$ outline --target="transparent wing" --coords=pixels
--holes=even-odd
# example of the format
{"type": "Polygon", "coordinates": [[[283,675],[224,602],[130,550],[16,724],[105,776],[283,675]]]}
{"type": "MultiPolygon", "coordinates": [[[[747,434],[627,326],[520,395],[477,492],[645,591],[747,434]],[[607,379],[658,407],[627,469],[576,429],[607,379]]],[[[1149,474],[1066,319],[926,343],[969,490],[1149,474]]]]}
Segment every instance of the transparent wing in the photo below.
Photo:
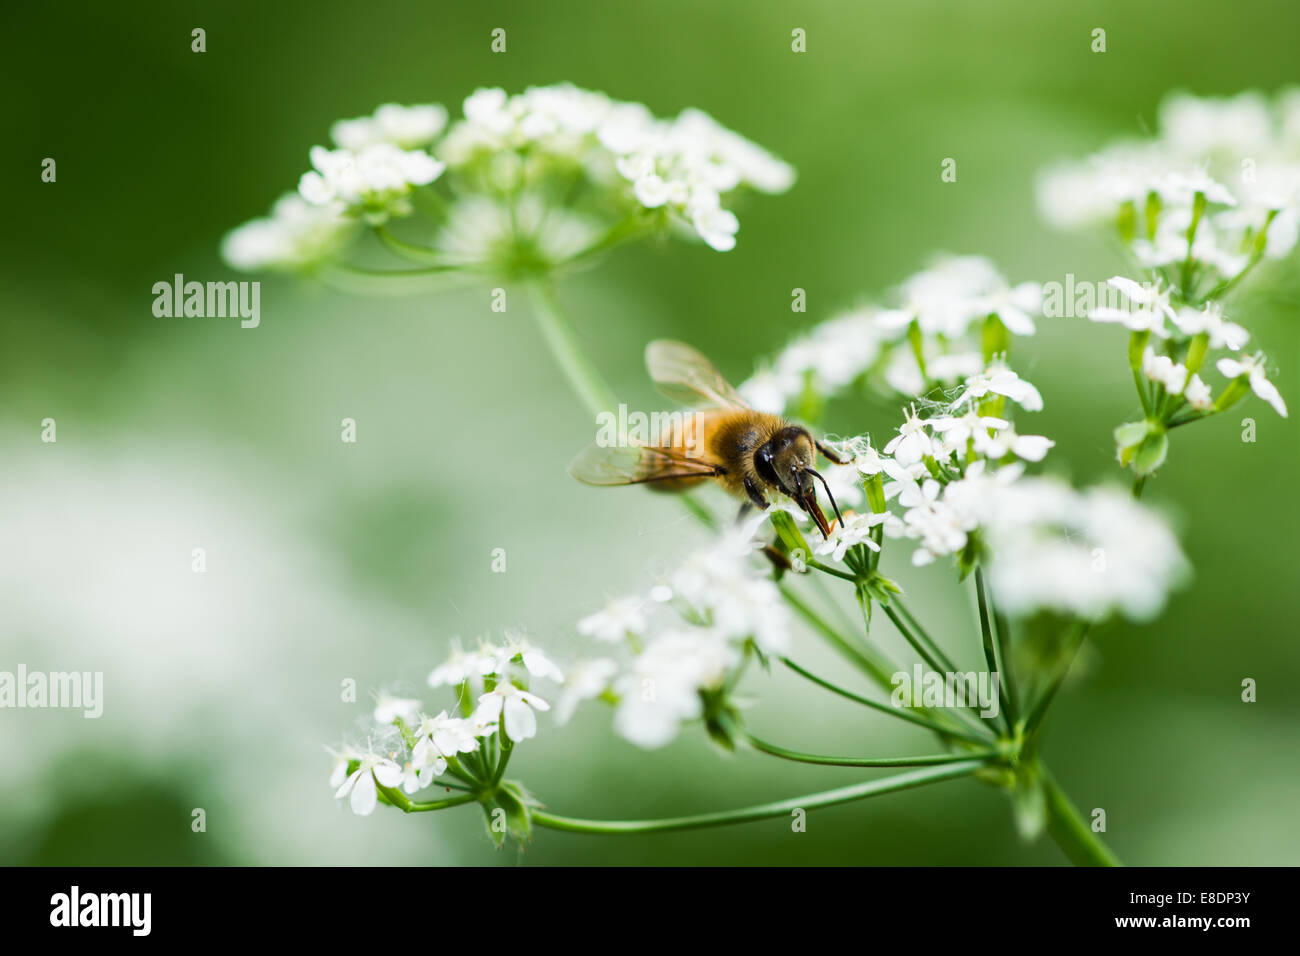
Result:
{"type": "Polygon", "coordinates": [[[669,340],[656,340],[648,344],[645,355],[648,372],[662,394],[684,405],[693,406],[704,404],[727,408],[748,409],[747,403],[705,356],[685,343],[669,340]]]}
{"type": "Polygon", "coordinates": [[[609,447],[592,444],[579,453],[571,463],[568,470],[571,476],[589,485],[614,486],[684,478],[711,477],[721,473],[718,467],[698,458],[692,458],[666,448],[650,446],[609,447]]]}

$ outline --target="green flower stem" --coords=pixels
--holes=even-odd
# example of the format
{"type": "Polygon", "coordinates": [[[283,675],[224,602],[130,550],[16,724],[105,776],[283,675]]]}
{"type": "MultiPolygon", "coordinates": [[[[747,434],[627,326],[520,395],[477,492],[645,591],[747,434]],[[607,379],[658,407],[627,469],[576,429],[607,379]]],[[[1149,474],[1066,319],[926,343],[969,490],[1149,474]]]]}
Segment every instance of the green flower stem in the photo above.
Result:
{"type": "Polygon", "coordinates": [[[564,263],[565,267],[583,263],[632,239],[640,237],[646,230],[646,224],[643,216],[635,214],[612,227],[599,239],[576,254],[564,263]]]}
{"type": "Polygon", "coordinates": [[[635,820],[595,820],[566,817],[539,810],[531,810],[531,821],[540,826],[576,833],[615,835],[637,834],[689,830],[738,824],[787,815],[797,810],[811,810],[909,789],[969,775],[987,765],[983,759],[972,759],[947,765],[918,770],[831,790],[735,810],[661,819],[635,820]]]}
{"type": "Polygon", "coordinates": [[[892,675],[898,671],[897,666],[870,648],[860,648],[844,637],[809,606],[796,596],[790,588],[784,584],[779,586],[782,594],[799,615],[803,618],[835,648],[883,689],[892,689],[892,675]]]}
{"type": "Polygon", "coordinates": [[[386,225],[375,226],[375,233],[382,243],[392,251],[403,258],[413,261],[444,266],[448,265],[446,258],[443,254],[430,248],[407,242],[395,236],[386,225]]]}
{"type": "Polygon", "coordinates": [[[944,725],[940,723],[912,713],[908,710],[880,703],[853,693],[811,673],[787,658],[782,658],[782,662],[788,667],[808,680],[829,691],[857,703],[877,711],[926,728],[945,737],[957,738],[985,746],[991,741],[989,737],[969,733],[964,730],[944,725]]]}
{"type": "Polygon", "coordinates": [[[1010,680],[1010,675],[1005,663],[1005,659],[996,641],[989,611],[986,593],[987,589],[981,568],[977,566],[974,573],[983,649],[988,667],[999,675],[998,683],[1001,708],[1001,722],[1009,732],[1013,724],[1012,717],[1012,708],[1008,696],[1007,685],[1010,680]]]}
{"type": "MultiPolygon", "coordinates": [[[[926,651],[922,644],[910,630],[890,605],[880,605],[886,614],[903,636],[922,658],[931,670],[941,674],[945,671],[926,651]]],[[[979,731],[985,730],[985,726],[982,722],[977,705],[969,704],[962,708],[952,710],[953,715],[962,720],[970,727],[979,731]]],[[[956,672],[954,667],[947,672],[956,672]]]]}
{"type": "Polygon", "coordinates": [[[1072,862],[1081,866],[1123,866],[1118,858],[1091,828],[1087,821],[1073,804],[1047,769],[1040,765],[1040,776],[1047,802],[1048,818],[1048,831],[1054,840],[1072,862]]]}
{"type": "Polygon", "coordinates": [[[494,789],[500,784],[508,764],[513,752],[513,743],[507,746],[506,743],[507,738],[503,738],[501,742],[500,751],[500,758],[497,764],[492,779],[492,788],[494,789]]]}
{"type": "Polygon", "coordinates": [[[528,283],[533,299],[535,316],[548,346],[572,388],[592,415],[616,410],[617,404],[612,391],[586,355],[571,322],[559,302],[552,281],[547,277],[538,277],[528,283]]]}
{"type": "Polygon", "coordinates": [[[896,595],[891,601],[891,605],[896,608],[918,639],[923,641],[939,662],[944,665],[944,671],[955,672],[959,670],[953,662],[948,657],[901,600],[896,595]]]}
{"type": "Polygon", "coordinates": [[[1011,633],[1009,620],[999,609],[991,588],[988,597],[994,620],[995,631],[1000,652],[1002,664],[1006,669],[1002,682],[1006,691],[1009,708],[1007,712],[1009,724],[1013,726],[1017,723],[1020,710],[1020,696],[1011,661],[1011,633]]]}
{"type": "Polygon", "coordinates": [[[858,578],[853,574],[843,572],[814,560],[808,560],[806,563],[808,567],[845,580],[857,582],[858,578]]]}
{"type": "Polygon", "coordinates": [[[1025,736],[1027,737],[1039,727],[1053,699],[1073,664],[1075,658],[1089,630],[1089,623],[1081,621],[1077,623],[1074,632],[1068,640],[1061,664],[1045,691],[1039,698],[1025,721],[1025,736]]]}
{"type": "Polygon", "coordinates": [[[387,787],[376,783],[377,788],[391,804],[406,813],[436,811],[477,801],[478,797],[473,794],[464,794],[438,801],[423,803],[414,803],[399,789],[387,787]]]}
{"type": "Polygon", "coordinates": [[[886,767],[935,766],[956,763],[976,757],[992,757],[997,755],[991,750],[954,754],[947,754],[886,758],[862,758],[814,755],[789,750],[762,740],[751,734],[746,734],[746,741],[757,750],[770,755],[797,762],[820,765],[854,767],[886,767]]]}

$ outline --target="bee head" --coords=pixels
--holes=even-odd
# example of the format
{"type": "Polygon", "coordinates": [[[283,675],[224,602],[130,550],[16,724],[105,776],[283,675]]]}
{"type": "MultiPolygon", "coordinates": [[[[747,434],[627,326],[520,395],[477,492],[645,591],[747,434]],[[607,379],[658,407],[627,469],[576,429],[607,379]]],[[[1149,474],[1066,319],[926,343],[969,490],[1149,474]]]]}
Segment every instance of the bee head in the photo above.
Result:
{"type": "MultiPolygon", "coordinates": [[[[824,537],[830,533],[830,527],[817,502],[814,480],[821,480],[825,488],[825,480],[815,469],[816,444],[808,431],[800,426],[788,425],[776,432],[755,454],[755,467],[759,477],[793,499],[816,522],[824,537]]],[[[827,486],[827,493],[838,516],[838,508],[827,486]]]]}

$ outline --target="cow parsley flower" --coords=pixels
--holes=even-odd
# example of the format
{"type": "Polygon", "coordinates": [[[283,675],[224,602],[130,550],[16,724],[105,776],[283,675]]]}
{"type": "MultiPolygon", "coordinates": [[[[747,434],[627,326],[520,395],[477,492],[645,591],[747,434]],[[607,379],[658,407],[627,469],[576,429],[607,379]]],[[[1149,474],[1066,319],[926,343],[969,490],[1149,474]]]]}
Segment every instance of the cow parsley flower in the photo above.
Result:
{"type": "Polygon", "coordinates": [[[1249,338],[1249,332],[1241,326],[1226,320],[1223,315],[1221,305],[1216,302],[1207,302],[1203,309],[1180,308],[1174,317],[1174,322],[1185,335],[1193,335],[1203,334],[1207,336],[1209,347],[1214,349],[1225,348],[1235,351],[1240,350],[1249,338]]]}
{"type": "Polygon", "coordinates": [[[373,714],[373,718],[377,723],[387,725],[398,719],[409,721],[414,719],[421,709],[421,702],[415,699],[394,697],[387,694],[379,694],[373,714]]]}
{"type": "Polygon", "coordinates": [[[1024,478],[989,495],[983,506],[982,533],[992,556],[988,580],[1002,606],[1012,615],[1023,616],[1047,609],[1093,621],[1118,613],[1139,621],[1151,619],[1163,606],[1170,591],[1185,577],[1188,567],[1174,534],[1155,514],[1118,489],[1098,488],[1079,493],[1056,479],[1024,478]]]}
{"type": "Polygon", "coordinates": [[[404,106],[397,104],[385,104],[378,107],[371,116],[337,121],[331,128],[331,137],[338,146],[349,151],[358,152],[371,145],[386,143],[408,150],[428,145],[442,132],[446,125],[448,117],[446,109],[439,104],[404,106]]]}
{"type": "Polygon", "coordinates": [[[568,667],[561,693],[556,705],[556,722],[562,725],[569,721],[580,703],[605,693],[618,670],[616,662],[608,658],[597,658],[589,660],[581,660],[568,667]]]}
{"type": "Polygon", "coordinates": [[[640,596],[624,596],[610,600],[605,607],[579,620],[576,627],[580,635],[611,643],[621,642],[629,635],[644,635],[648,622],[645,607],[647,602],[640,596]]]}
{"type": "Polygon", "coordinates": [[[457,639],[451,641],[451,655],[445,662],[437,667],[428,675],[428,685],[433,688],[451,685],[457,685],[474,678],[479,678],[495,672],[497,650],[489,645],[467,652],[462,650],[457,639]]]}
{"type": "Polygon", "coordinates": [[[1159,383],[1169,395],[1177,395],[1182,393],[1187,382],[1188,372],[1186,367],[1167,356],[1155,354],[1149,346],[1143,353],[1141,368],[1143,374],[1148,380],[1159,383]]]}
{"type": "Polygon", "coordinates": [[[1287,417],[1287,407],[1276,386],[1267,379],[1265,366],[1266,360],[1262,352],[1251,356],[1245,356],[1241,359],[1224,358],[1219,360],[1216,366],[1219,372],[1230,379],[1244,379],[1254,393],[1260,398],[1267,402],[1283,417],[1287,417]]]}
{"type": "Polygon", "coordinates": [[[846,516],[844,523],[833,528],[830,535],[816,547],[815,552],[821,555],[831,555],[835,561],[842,561],[849,549],[860,544],[878,552],[882,549],[870,536],[874,528],[885,523],[890,516],[886,513],[872,514],[874,513],[858,514],[854,513],[846,516]]]}
{"type": "Polygon", "coordinates": [[[981,399],[990,394],[1006,397],[1028,411],[1040,411],[1044,404],[1038,389],[1004,364],[994,363],[981,373],[967,378],[963,389],[948,410],[953,411],[981,399]]]}
{"type": "Polygon", "coordinates": [[[483,723],[500,722],[501,729],[509,739],[516,742],[532,738],[537,734],[537,720],[534,711],[546,711],[550,709],[550,704],[536,695],[518,688],[509,680],[503,680],[494,688],[480,697],[475,713],[476,719],[483,723]]]}
{"type": "Polygon", "coordinates": [[[359,816],[369,816],[377,805],[377,784],[390,788],[399,786],[404,778],[402,768],[393,760],[369,752],[361,756],[357,769],[350,774],[336,790],[335,797],[341,799],[347,796],[352,812],[359,816]]]}
{"type": "Polygon", "coordinates": [[[319,206],[342,205],[347,212],[372,223],[381,223],[391,215],[405,215],[411,211],[407,197],[413,187],[429,185],[443,173],[444,165],[421,150],[403,150],[391,143],[370,144],[357,152],[345,149],[330,150],[317,146],[309,152],[314,170],[303,174],[299,184],[299,194],[309,203],[319,206]]]}
{"type": "Polygon", "coordinates": [[[274,204],[270,217],[253,220],[238,227],[226,235],[222,242],[221,255],[232,267],[245,271],[267,269],[285,271],[305,269],[329,258],[343,246],[352,232],[354,223],[342,216],[342,206],[338,204],[321,206],[310,204],[295,193],[283,196],[274,204]]]}
{"type": "Polygon", "coordinates": [[[1115,322],[1122,324],[1131,331],[1147,331],[1161,337],[1168,337],[1169,333],[1165,327],[1165,319],[1174,319],[1177,315],[1170,302],[1172,292],[1170,288],[1162,288],[1160,283],[1143,285],[1125,277],[1115,276],[1108,280],[1108,284],[1120,291],[1133,307],[1129,308],[1100,307],[1091,311],[1088,317],[1094,321],[1110,323],[1115,322]]]}
{"type": "Polygon", "coordinates": [[[614,727],[619,734],[640,747],[651,749],[664,746],[675,737],[682,723],[700,717],[703,712],[702,691],[720,688],[730,670],[740,661],[740,654],[727,637],[708,628],[690,628],[664,632],[651,639],[641,654],[636,656],[630,669],[615,682],[615,690],[621,699],[614,716],[614,727]]]}

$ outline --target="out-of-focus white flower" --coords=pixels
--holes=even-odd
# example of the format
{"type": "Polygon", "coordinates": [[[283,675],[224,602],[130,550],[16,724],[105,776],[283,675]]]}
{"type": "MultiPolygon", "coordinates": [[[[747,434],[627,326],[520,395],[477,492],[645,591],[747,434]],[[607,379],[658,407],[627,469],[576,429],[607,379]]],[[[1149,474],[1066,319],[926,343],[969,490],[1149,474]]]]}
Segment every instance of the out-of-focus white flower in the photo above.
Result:
{"type": "Polygon", "coordinates": [[[1168,203],[1190,204],[1196,195],[1203,195],[1206,202],[1229,206],[1236,206],[1236,199],[1226,187],[1209,176],[1204,169],[1197,168],[1187,172],[1170,171],[1157,179],[1156,190],[1168,203]]]}
{"type": "MultiPolygon", "coordinates": [[[[663,209],[716,250],[733,249],[739,222],[722,199],[742,185],[767,193],[785,192],[795,180],[792,168],[698,110],[686,110],[674,120],[657,120],[643,104],[616,101],[604,95],[567,85],[533,87],[511,97],[502,89],[479,89],[464,101],[464,120],[454,124],[436,150],[441,158],[456,169],[476,162],[497,163],[510,151],[517,151],[531,162],[547,159],[579,167],[604,186],[622,180],[634,201],[648,209],[663,209]]],[[[528,166],[513,169],[510,176],[528,175],[528,166]]]]}
{"type": "Polygon", "coordinates": [[[581,619],[577,624],[579,634],[612,643],[623,641],[629,634],[639,636],[644,634],[648,623],[645,607],[646,600],[638,596],[622,596],[609,601],[604,608],[581,619]]]}
{"type": "Polygon", "coordinates": [[[1249,337],[1249,332],[1241,326],[1226,320],[1223,315],[1221,305],[1216,302],[1210,302],[1201,310],[1186,308],[1179,309],[1174,318],[1174,322],[1185,335],[1207,334],[1209,348],[1226,348],[1236,351],[1243,347],[1249,337]]]}
{"type": "Polygon", "coordinates": [[[336,790],[335,797],[341,799],[347,796],[353,813],[359,816],[369,816],[377,806],[377,784],[387,787],[397,787],[402,783],[403,775],[402,768],[392,760],[370,752],[362,756],[358,767],[336,790]]]}
{"type": "Polygon", "coordinates": [[[634,660],[631,669],[616,681],[615,689],[621,698],[614,717],[615,730],[622,736],[641,747],[649,749],[663,746],[675,737],[681,723],[702,716],[701,691],[721,687],[730,669],[739,662],[740,653],[725,636],[707,628],[693,628],[666,632],[653,638],[634,660]]]}
{"type": "Polygon", "coordinates": [[[303,269],[326,259],[340,248],[355,224],[341,216],[343,207],[339,204],[320,206],[311,204],[292,192],[280,198],[275,204],[269,217],[253,220],[238,227],[226,235],[222,243],[222,256],[232,267],[245,271],[264,269],[289,270],[303,269]]]}
{"type": "Polygon", "coordinates": [[[510,663],[518,656],[529,674],[533,677],[550,679],[558,683],[563,682],[563,674],[559,667],[550,659],[542,649],[532,644],[520,633],[508,630],[505,635],[506,643],[504,647],[496,649],[493,674],[508,674],[510,663]]]}
{"type": "Polygon", "coordinates": [[[999,460],[1009,454],[1026,461],[1038,462],[1043,460],[1056,442],[1044,436],[1034,435],[1021,435],[1009,426],[990,436],[987,432],[982,436],[976,434],[974,444],[976,452],[994,461],[999,460]]]}
{"type": "Polygon", "coordinates": [[[1148,380],[1159,383],[1169,395],[1181,394],[1186,384],[1188,372],[1185,366],[1175,362],[1168,356],[1155,354],[1149,346],[1143,353],[1141,369],[1143,374],[1148,380]]]}
{"type": "Polygon", "coordinates": [[[385,104],[378,107],[371,116],[337,121],[331,128],[331,137],[339,147],[355,152],[377,143],[388,143],[404,149],[411,149],[429,144],[445,128],[448,117],[446,109],[438,104],[407,106],[396,104],[385,104]]]}
{"type": "Polygon", "coordinates": [[[552,265],[562,264],[592,246],[602,234],[602,224],[573,210],[557,207],[536,193],[527,192],[508,202],[494,198],[475,195],[462,196],[450,205],[445,223],[434,242],[450,263],[465,266],[513,267],[513,259],[521,243],[528,247],[530,254],[552,265]]]}
{"type": "Polygon", "coordinates": [[[399,718],[407,722],[414,721],[421,708],[421,701],[414,699],[400,698],[381,693],[378,697],[372,718],[379,724],[389,724],[399,718]]]}
{"type": "Polygon", "coordinates": [[[1108,284],[1121,292],[1135,308],[1100,307],[1091,311],[1088,317],[1094,321],[1110,323],[1119,322],[1132,331],[1149,331],[1160,337],[1169,337],[1164,322],[1166,318],[1174,319],[1176,314],[1170,303],[1171,289],[1161,288],[1159,283],[1143,285],[1125,277],[1115,276],[1108,280],[1108,284]]]}
{"type": "Polygon", "coordinates": [[[1119,489],[1098,488],[1079,493],[1055,479],[1024,478],[987,495],[981,509],[982,535],[992,554],[988,581],[1002,604],[1011,613],[1022,617],[1044,608],[1094,621],[1118,613],[1139,621],[1153,618],[1163,606],[1168,594],[1186,575],[1188,567],[1174,534],[1155,514],[1119,489]]]}
{"type": "Polygon", "coordinates": [[[502,732],[511,740],[516,742],[532,738],[537,734],[537,720],[534,710],[547,711],[551,706],[540,697],[517,687],[509,680],[503,680],[494,688],[480,697],[475,713],[477,718],[485,722],[500,721],[502,732]]]}
{"type": "Polygon", "coordinates": [[[309,203],[319,206],[343,205],[347,211],[373,222],[381,222],[391,214],[401,215],[410,211],[407,196],[413,187],[427,185],[440,177],[445,167],[426,152],[418,150],[404,150],[389,143],[375,143],[355,152],[345,149],[329,150],[318,145],[309,152],[314,170],[304,173],[299,184],[299,194],[309,203]]]}
{"type": "Polygon", "coordinates": [[[758,513],[739,526],[725,533],[713,543],[690,554],[670,576],[670,584],[675,595],[708,616],[715,633],[739,641],[752,637],[759,648],[768,653],[783,654],[789,650],[791,624],[789,611],[776,586],[769,578],[759,575],[750,565],[748,557],[760,544],[753,538],[757,528],[766,523],[767,513],[758,513]]]}
{"type": "Polygon", "coordinates": [[[1268,103],[1262,95],[1254,92],[1246,92],[1230,98],[1204,98],[1177,91],[1167,96],[1159,107],[1159,124],[1161,137],[1175,154],[1194,161],[1200,161],[1217,153],[1232,156],[1261,156],[1270,151],[1273,143],[1273,122],[1268,103]]]}
{"type": "Polygon", "coordinates": [[[961,336],[972,322],[1002,308],[1008,311],[1010,321],[1003,319],[1009,330],[1028,329],[1024,334],[1033,334],[1033,324],[1024,310],[1036,307],[1032,285],[1011,289],[990,260],[979,256],[944,256],[938,258],[926,269],[906,279],[899,289],[900,307],[880,314],[878,321],[883,329],[899,332],[915,321],[924,335],[961,336]]]}
{"type": "Polygon", "coordinates": [[[567,723],[581,702],[597,697],[608,689],[611,681],[617,671],[617,664],[608,657],[579,661],[569,667],[556,708],[556,722],[562,725],[567,723]]]}
{"type": "Polygon", "coordinates": [[[1265,365],[1266,360],[1262,352],[1251,356],[1245,356],[1240,360],[1229,358],[1220,359],[1216,366],[1220,373],[1231,379],[1245,376],[1251,389],[1257,396],[1270,404],[1282,417],[1287,417],[1287,407],[1276,386],[1267,379],[1265,365]]]}
{"type": "Polygon", "coordinates": [[[453,639],[451,653],[447,661],[435,668],[428,677],[428,686],[435,688],[442,686],[452,686],[493,673],[496,665],[495,656],[495,648],[488,646],[467,652],[462,650],[457,639],[453,639]]]}
{"type": "Polygon", "coordinates": [[[1191,374],[1184,391],[1184,397],[1193,408],[1199,410],[1205,410],[1211,407],[1213,403],[1210,387],[1196,374],[1191,374]]]}
{"type": "Polygon", "coordinates": [[[352,760],[360,759],[362,755],[350,747],[345,746],[342,750],[338,751],[329,750],[333,760],[329,782],[331,788],[337,790],[346,780],[348,776],[348,766],[352,760]]]}

